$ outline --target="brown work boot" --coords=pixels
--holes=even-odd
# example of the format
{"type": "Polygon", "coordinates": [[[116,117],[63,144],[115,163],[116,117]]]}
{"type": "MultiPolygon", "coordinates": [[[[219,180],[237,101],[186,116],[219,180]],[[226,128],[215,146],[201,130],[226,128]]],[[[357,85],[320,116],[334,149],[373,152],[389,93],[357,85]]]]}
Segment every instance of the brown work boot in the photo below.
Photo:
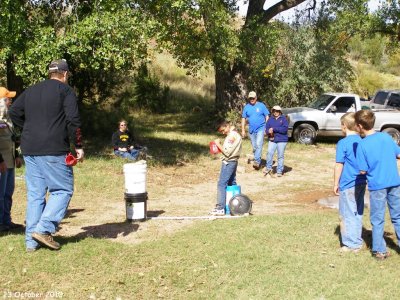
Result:
{"type": "Polygon", "coordinates": [[[380,252],[374,252],[372,253],[373,257],[374,257],[378,260],[381,261],[386,259],[391,256],[390,251],[389,253],[388,251],[384,253],[380,252]]]}
{"type": "Polygon", "coordinates": [[[32,238],[42,245],[46,246],[51,249],[55,250],[59,250],[60,248],[60,244],[54,240],[51,234],[42,234],[35,232],[33,233],[32,234],[32,238]]]}

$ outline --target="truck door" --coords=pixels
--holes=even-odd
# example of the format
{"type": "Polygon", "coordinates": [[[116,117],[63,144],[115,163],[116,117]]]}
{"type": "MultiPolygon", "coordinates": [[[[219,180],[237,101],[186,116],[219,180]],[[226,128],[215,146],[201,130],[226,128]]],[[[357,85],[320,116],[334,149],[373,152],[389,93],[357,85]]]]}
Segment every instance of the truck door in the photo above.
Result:
{"type": "Polygon", "coordinates": [[[371,109],[376,109],[383,108],[385,107],[385,103],[387,99],[389,93],[385,91],[378,91],[371,101],[370,105],[371,109]]]}
{"type": "Polygon", "coordinates": [[[326,130],[327,130],[326,134],[328,135],[332,134],[333,135],[340,135],[341,129],[340,119],[345,113],[350,112],[355,112],[356,103],[354,97],[343,96],[336,99],[330,106],[326,111],[326,130]]]}
{"type": "Polygon", "coordinates": [[[391,93],[388,100],[387,105],[390,108],[400,108],[400,94],[396,93],[391,93]]]}

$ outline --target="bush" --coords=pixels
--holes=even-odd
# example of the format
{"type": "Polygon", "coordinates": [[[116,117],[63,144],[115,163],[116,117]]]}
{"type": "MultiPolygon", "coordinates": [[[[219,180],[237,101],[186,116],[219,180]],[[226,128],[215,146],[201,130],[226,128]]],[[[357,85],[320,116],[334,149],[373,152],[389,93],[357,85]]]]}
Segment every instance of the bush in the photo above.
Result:
{"type": "Polygon", "coordinates": [[[135,80],[133,93],[134,93],[133,99],[135,104],[136,105],[141,108],[146,108],[153,112],[158,113],[165,113],[167,109],[169,96],[169,87],[161,84],[159,79],[154,75],[151,74],[145,64],[144,64],[139,67],[137,74],[134,79],[135,80]]]}

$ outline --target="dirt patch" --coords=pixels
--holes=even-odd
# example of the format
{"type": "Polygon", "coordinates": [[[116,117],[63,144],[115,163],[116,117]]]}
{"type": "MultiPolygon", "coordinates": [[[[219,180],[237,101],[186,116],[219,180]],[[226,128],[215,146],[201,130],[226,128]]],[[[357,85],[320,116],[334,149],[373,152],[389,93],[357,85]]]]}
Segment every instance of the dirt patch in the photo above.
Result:
{"type": "MultiPolygon", "coordinates": [[[[144,222],[126,223],[125,218],[125,205],[122,192],[120,197],[113,199],[100,199],[96,201],[97,207],[77,205],[72,201],[69,210],[69,214],[60,227],[58,235],[63,236],[73,236],[79,239],[83,239],[88,237],[103,238],[122,243],[133,244],[148,240],[156,240],[162,236],[169,235],[186,228],[197,222],[210,222],[210,220],[161,220],[156,217],[206,216],[216,202],[216,187],[219,174],[220,160],[210,158],[195,164],[183,163],[173,167],[163,168],[149,168],[148,173],[147,188],[149,196],[148,205],[148,216],[155,218],[144,222]]],[[[331,196],[332,166],[334,148],[311,148],[299,154],[303,160],[297,161],[288,151],[286,155],[285,166],[286,171],[283,177],[269,176],[264,176],[261,171],[254,171],[245,158],[240,160],[237,176],[237,182],[241,185],[242,193],[247,195],[253,202],[252,215],[285,214],[300,213],[324,209],[317,203],[318,199],[331,196]]]]}

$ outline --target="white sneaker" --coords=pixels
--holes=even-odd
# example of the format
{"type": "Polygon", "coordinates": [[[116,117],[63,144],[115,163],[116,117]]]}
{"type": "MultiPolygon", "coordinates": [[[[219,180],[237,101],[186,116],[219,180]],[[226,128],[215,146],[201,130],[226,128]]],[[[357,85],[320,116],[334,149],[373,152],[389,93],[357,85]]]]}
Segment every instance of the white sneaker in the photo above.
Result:
{"type": "Polygon", "coordinates": [[[225,213],[224,209],[221,209],[215,208],[208,214],[215,216],[221,216],[225,215],[225,213]]]}

